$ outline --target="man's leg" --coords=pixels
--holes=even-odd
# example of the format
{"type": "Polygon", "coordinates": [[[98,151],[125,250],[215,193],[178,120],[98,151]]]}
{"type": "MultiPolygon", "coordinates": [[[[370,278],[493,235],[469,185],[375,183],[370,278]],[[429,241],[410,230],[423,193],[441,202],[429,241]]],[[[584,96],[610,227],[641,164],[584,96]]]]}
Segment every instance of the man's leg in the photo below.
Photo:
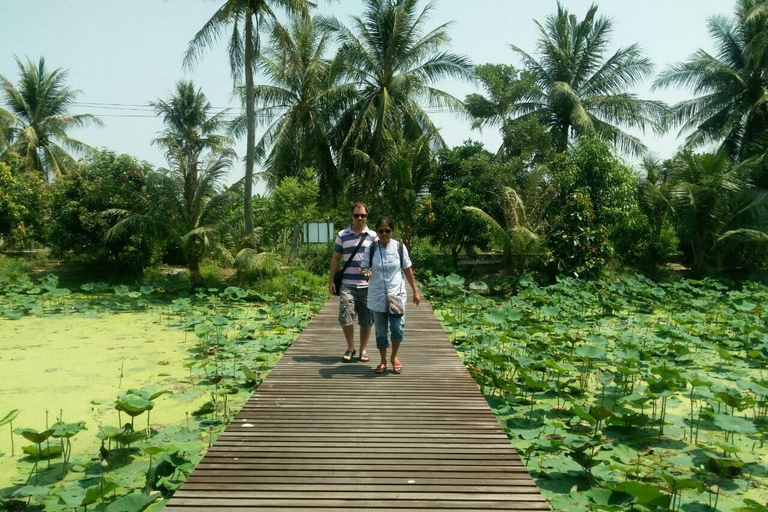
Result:
{"type": "Polygon", "coordinates": [[[355,304],[355,299],[351,290],[347,287],[342,285],[339,295],[339,314],[338,319],[345,337],[347,344],[347,352],[354,352],[354,336],[355,304]]]}
{"type": "Polygon", "coordinates": [[[371,331],[371,328],[369,327],[366,328],[360,327],[360,352],[362,355],[364,352],[365,354],[371,331]]]}
{"type": "Polygon", "coordinates": [[[372,328],[374,322],[373,313],[367,308],[367,300],[368,288],[363,288],[358,290],[358,294],[356,297],[356,305],[359,322],[360,334],[360,355],[367,354],[366,351],[372,328]]]}
{"type": "MultiPolygon", "coordinates": [[[[355,347],[354,338],[354,324],[349,324],[351,325],[347,325],[341,326],[347,343],[347,351],[353,351],[355,347]]],[[[362,331],[361,334],[362,337],[362,331]]],[[[362,347],[361,350],[362,352],[362,347]]]]}

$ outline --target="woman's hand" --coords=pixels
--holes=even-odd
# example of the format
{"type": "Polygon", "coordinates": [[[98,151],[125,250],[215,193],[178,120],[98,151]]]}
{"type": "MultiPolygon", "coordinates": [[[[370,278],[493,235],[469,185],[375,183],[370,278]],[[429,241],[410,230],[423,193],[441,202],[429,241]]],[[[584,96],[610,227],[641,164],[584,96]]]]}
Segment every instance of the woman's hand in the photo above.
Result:
{"type": "Polygon", "coordinates": [[[417,292],[415,292],[413,298],[413,303],[417,306],[419,305],[421,301],[421,297],[419,293],[417,292]]]}

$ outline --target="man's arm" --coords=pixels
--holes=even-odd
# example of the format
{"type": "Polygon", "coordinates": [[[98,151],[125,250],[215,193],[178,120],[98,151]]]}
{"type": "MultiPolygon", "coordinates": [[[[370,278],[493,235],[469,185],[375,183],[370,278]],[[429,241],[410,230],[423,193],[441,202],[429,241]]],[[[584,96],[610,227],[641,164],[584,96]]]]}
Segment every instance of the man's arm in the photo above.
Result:
{"type": "Polygon", "coordinates": [[[339,263],[341,259],[342,254],[339,252],[334,252],[331,262],[330,270],[329,287],[328,289],[330,294],[336,294],[336,289],[334,281],[334,276],[339,268],[339,263]]]}

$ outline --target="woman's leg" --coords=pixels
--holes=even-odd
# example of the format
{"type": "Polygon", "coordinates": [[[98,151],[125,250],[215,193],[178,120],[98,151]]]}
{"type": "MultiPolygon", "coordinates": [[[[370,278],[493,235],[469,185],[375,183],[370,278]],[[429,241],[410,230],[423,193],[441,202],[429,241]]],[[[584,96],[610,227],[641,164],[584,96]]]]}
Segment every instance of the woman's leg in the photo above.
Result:
{"type": "Polygon", "coordinates": [[[381,359],[381,364],[378,366],[386,368],[387,358],[387,350],[389,346],[388,335],[388,316],[384,313],[372,311],[375,328],[375,335],[377,347],[380,353],[381,359]]]}
{"type": "Polygon", "coordinates": [[[391,358],[393,369],[401,366],[398,356],[398,352],[404,335],[405,319],[405,315],[398,317],[390,317],[389,320],[392,342],[392,354],[391,358]]]}

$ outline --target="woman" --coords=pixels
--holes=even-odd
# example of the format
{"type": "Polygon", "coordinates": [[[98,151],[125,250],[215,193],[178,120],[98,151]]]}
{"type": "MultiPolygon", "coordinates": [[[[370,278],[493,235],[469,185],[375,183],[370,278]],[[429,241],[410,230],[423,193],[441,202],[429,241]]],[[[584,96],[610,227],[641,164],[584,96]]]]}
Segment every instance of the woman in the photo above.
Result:
{"type": "Polygon", "coordinates": [[[373,315],[376,341],[382,361],[375,369],[375,373],[383,373],[387,371],[388,328],[391,332],[392,350],[391,360],[393,372],[397,374],[401,373],[403,367],[398,357],[399,346],[403,339],[405,320],[405,305],[407,297],[403,276],[407,281],[413,291],[413,302],[418,306],[421,300],[419,290],[416,285],[407,248],[400,242],[392,238],[394,231],[393,222],[387,217],[382,217],[376,222],[377,241],[366,247],[361,264],[365,275],[369,278],[368,297],[368,307],[373,315]]]}

